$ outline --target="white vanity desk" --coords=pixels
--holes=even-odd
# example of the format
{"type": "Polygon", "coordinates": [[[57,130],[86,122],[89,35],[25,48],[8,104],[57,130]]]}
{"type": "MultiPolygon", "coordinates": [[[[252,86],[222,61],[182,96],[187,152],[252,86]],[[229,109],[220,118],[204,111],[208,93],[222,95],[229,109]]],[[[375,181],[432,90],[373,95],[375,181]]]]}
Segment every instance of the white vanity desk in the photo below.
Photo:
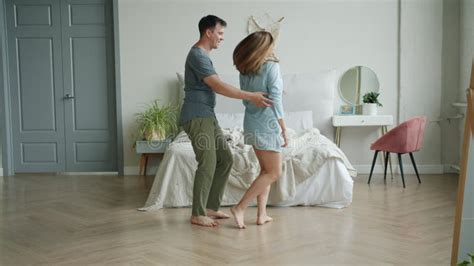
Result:
{"type": "MultiPolygon", "coordinates": [[[[387,126],[393,125],[393,115],[334,115],[332,119],[332,125],[336,128],[335,137],[335,141],[338,147],[340,147],[341,135],[342,131],[342,127],[350,127],[373,126],[380,127],[382,135],[388,132],[387,126]]],[[[389,157],[390,172],[393,179],[393,173],[391,159],[389,155],[389,157]]],[[[385,158],[385,152],[382,157],[384,161],[385,158]]]]}
{"type": "Polygon", "coordinates": [[[335,141],[338,147],[340,146],[342,127],[350,127],[371,126],[376,126],[381,128],[382,135],[388,131],[387,126],[393,125],[393,115],[334,115],[332,119],[332,123],[336,130],[335,137],[335,141]]]}
{"type": "MultiPolygon", "coordinates": [[[[342,127],[362,127],[366,126],[379,127],[383,136],[388,131],[387,127],[393,125],[393,115],[377,115],[377,106],[383,106],[377,99],[380,85],[377,76],[373,70],[364,66],[356,66],[349,69],[340,77],[338,89],[341,103],[347,105],[341,106],[341,112],[345,113],[332,116],[332,124],[335,128],[335,143],[339,148],[341,144],[342,132],[342,127]],[[362,110],[355,107],[363,107],[362,110]],[[350,107],[348,108],[342,108],[343,107],[350,107]]],[[[392,168],[390,156],[389,157],[390,171],[392,174],[392,168]]],[[[385,153],[384,153],[382,164],[384,165],[385,153]]]]}

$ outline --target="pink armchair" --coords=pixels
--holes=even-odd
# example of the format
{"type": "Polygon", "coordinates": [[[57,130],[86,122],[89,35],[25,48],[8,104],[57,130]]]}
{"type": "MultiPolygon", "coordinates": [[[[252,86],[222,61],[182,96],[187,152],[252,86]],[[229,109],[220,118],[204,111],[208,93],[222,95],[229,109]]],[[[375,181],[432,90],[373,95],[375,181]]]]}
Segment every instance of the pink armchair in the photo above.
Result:
{"type": "Polygon", "coordinates": [[[377,156],[380,151],[382,151],[386,153],[385,159],[384,180],[386,179],[387,166],[388,158],[390,153],[397,153],[403,185],[405,189],[405,183],[401,155],[409,152],[419,183],[421,182],[413,155],[413,153],[421,149],[423,142],[423,137],[427,119],[423,116],[417,116],[406,121],[394,128],[381,137],[371,145],[370,149],[375,151],[368,182],[370,184],[371,179],[377,156]]]}

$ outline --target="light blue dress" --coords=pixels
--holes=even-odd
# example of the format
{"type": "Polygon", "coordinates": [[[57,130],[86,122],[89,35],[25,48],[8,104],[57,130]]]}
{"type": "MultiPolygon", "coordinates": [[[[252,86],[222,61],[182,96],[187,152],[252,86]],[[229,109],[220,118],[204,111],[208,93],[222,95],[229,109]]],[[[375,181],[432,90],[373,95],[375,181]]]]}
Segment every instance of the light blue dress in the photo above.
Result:
{"type": "Polygon", "coordinates": [[[262,65],[258,74],[248,75],[240,75],[240,89],[251,92],[263,92],[269,94],[266,96],[273,101],[272,107],[258,107],[248,100],[242,100],[245,107],[244,126],[244,137],[245,144],[252,145],[261,150],[267,150],[281,152],[283,148],[283,141],[281,137],[281,129],[278,120],[282,118],[284,114],[282,104],[283,81],[281,76],[279,64],[272,61],[268,61],[262,65]]]}

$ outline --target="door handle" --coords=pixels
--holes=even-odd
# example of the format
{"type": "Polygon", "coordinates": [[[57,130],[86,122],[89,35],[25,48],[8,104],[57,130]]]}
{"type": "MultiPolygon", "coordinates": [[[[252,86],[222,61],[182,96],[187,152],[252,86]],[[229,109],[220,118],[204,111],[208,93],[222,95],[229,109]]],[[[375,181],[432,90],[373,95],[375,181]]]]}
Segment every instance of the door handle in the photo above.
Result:
{"type": "Polygon", "coordinates": [[[73,99],[76,97],[69,94],[66,94],[63,98],[64,100],[68,100],[73,99]]]}

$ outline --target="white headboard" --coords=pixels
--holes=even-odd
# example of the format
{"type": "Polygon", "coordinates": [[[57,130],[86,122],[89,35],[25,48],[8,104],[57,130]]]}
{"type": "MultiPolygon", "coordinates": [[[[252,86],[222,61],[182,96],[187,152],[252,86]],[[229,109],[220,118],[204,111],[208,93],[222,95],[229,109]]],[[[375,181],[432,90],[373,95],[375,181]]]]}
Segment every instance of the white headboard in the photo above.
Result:
{"type": "MultiPolygon", "coordinates": [[[[334,130],[331,122],[334,111],[335,95],[337,83],[336,70],[334,70],[310,74],[289,74],[283,75],[284,88],[283,103],[284,112],[307,111],[312,111],[313,115],[313,126],[319,129],[323,135],[333,140],[334,130]]],[[[241,101],[225,97],[217,94],[215,113],[241,113],[245,110],[241,101]]],[[[239,78],[236,73],[235,75],[218,75],[222,80],[239,88],[239,78]]],[[[184,94],[181,89],[180,100],[184,99],[184,94]]],[[[179,73],[178,77],[182,80],[179,73]]]]}

